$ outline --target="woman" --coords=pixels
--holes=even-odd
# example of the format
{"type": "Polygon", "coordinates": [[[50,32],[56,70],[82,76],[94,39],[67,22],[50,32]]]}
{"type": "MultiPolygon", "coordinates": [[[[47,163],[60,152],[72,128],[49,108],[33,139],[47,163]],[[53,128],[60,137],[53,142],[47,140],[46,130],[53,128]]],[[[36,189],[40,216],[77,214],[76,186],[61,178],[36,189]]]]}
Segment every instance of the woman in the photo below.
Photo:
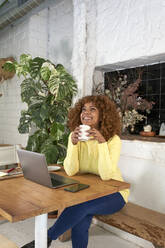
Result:
{"type": "MultiPolygon", "coordinates": [[[[79,100],[73,108],[69,111],[68,120],[68,125],[71,131],[69,138],[67,153],[64,163],[64,169],[69,176],[72,176],[79,172],[82,173],[91,173],[100,176],[102,180],[107,180],[114,179],[123,181],[120,171],[117,165],[120,154],[121,142],[119,137],[120,131],[120,121],[118,113],[114,104],[107,96],[101,95],[97,96],[86,96],[79,100]],[[90,130],[88,132],[90,139],[84,142],[79,140],[80,132],[80,125],[82,124],[90,126],[90,130]]],[[[127,189],[116,193],[93,200],[67,208],[64,210],[55,223],[48,231],[48,248],[53,240],[57,239],[62,234],[69,229],[72,229],[72,248],[86,248],[88,244],[88,232],[93,216],[97,214],[112,214],[120,210],[128,200],[129,190],[127,189]]],[[[34,241],[22,247],[25,248],[30,248],[34,247],[34,241]]]]}

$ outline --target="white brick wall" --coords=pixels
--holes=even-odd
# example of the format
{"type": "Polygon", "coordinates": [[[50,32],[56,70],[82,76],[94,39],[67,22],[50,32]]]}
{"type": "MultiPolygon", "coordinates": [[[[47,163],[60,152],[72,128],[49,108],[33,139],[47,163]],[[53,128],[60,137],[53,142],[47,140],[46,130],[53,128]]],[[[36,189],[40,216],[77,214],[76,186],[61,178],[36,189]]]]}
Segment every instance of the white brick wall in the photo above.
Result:
{"type": "Polygon", "coordinates": [[[145,59],[145,63],[152,61],[149,56],[156,56],[155,60],[159,61],[165,58],[165,50],[164,46],[165,42],[165,24],[164,20],[165,6],[165,0],[106,0],[102,1],[100,0],[96,0],[97,4],[97,25],[96,33],[97,47],[97,57],[96,64],[97,66],[114,64],[119,62],[141,58],[145,59]]]}
{"type": "MultiPolygon", "coordinates": [[[[29,15],[12,26],[6,28],[0,32],[0,58],[11,56],[17,59],[23,53],[28,53],[32,55],[32,57],[40,56],[49,59],[55,63],[61,63],[71,71],[71,63],[70,63],[72,52],[72,42],[73,22],[72,17],[73,13],[72,2],[71,0],[57,1],[50,0],[38,7],[29,15]]],[[[21,110],[26,108],[26,105],[21,102],[20,93],[20,87],[21,79],[18,79],[16,75],[13,79],[5,81],[0,87],[0,91],[3,95],[0,99],[0,144],[21,144],[26,147],[27,139],[27,135],[19,134],[17,128],[19,123],[20,113],[21,110]]]]}
{"type": "MultiPolygon", "coordinates": [[[[2,97],[0,97],[0,144],[19,144],[26,145],[27,135],[20,135],[17,128],[19,123],[20,111],[26,106],[21,102],[20,93],[20,80],[16,76],[9,80],[4,81],[2,85],[0,85],[0,92],[2,93],[2,97]]],[[[20,54],[29,52],[29,41],[28,36],[29,23],[28,21],[20,23],[16,26],[10,27],[0,33],[0,57],[7,57],[12,56],[17,59],[19,58],[20,54]]]]}
{"type": "Polygon", "coordinates": [[[66,1],[61,1],[56,5],[50,7],[49,16],[48,29],[49,41],[48,39],[49,47],[48,56],[51,61],[54,61],[55,64],[59,63],[63,64],[66,68],[67,70],[72,71],[71,64],[72,53],[73,45],[73,11],[72,0],[64,0],[66,1]]]}

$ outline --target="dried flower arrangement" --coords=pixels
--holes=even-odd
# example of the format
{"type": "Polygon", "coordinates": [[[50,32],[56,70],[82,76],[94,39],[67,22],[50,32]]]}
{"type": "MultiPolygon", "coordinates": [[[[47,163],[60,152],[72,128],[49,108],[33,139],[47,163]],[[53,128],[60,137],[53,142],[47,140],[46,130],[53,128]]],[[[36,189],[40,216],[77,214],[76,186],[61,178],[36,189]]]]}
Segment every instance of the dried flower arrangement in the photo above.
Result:
{"type": "MultiPolygon", "coordinates": [[[[144,114],[145,114],[145,112],[149,113],[153,106],[154,102],[150,102],[140,97],[137,91],[139,87],[142,80],[142,70],[138,70],[137,72],[136,70],[136,78],[134,82],[130,81],[127,74],[123,74],[120,71],[116,72],[114,76],[110,76],[110,74],[106,74],[106,89],[104,93],[104,94],[108,95],[110,99],[114,101],[116,103],[122,122],[122,129],[123,133],[126,132],[128,127],[130,127],[132,132],[134,129],[135,124],[147,118],[144,114]],[[140,110],[143,114],[139,113],[138,110],[140,110]]],[[[101,84],[100,83],[94,90],[94,94],[99,94],[104,92],[99,91],[102,89],[101,84]]]]}

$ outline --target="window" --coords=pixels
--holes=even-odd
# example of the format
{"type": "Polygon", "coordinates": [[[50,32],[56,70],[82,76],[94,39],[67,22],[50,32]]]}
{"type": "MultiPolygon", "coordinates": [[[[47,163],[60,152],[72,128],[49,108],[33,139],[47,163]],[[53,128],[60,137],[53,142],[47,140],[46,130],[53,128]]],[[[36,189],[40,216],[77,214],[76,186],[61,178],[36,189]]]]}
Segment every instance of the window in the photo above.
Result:
{"type": "MultiPolygon", "coordinates": [[[[138,111],[138,112],[147,116],[147,124],[148,124],[152,125],[153,131],[155,131],[157,135],[159,132],[160,126],[162,122],[165,122],[165,63],[158,63],[160,64],[149,65],[141,67],[128,69],[123,70],[119,71],[121,75],[127,75],[128,79],[128,82],[133,83],[137,78],[137,71],[141,70],[142,72],[142,76],[141,78],[142,80],[136,92],[140,95],[138,96],[141,97],[149,101],[154,101],[155,103],[150,113],[151,114],[148,114],[144,112],[138,111]]],[[[113,78],[117,76],[118,72],[114,71],[115,72],[109,72],[105,73],[105,89],[109,89],[109,82],[108,78],[113,78]]],[[[143,126],[146,124],[146,120],[142,120],[144,121],[138,122],[135,126],[135,130],[131,133],[135,134],[139,134],[139,132],[143,130],[143,126]]]]}

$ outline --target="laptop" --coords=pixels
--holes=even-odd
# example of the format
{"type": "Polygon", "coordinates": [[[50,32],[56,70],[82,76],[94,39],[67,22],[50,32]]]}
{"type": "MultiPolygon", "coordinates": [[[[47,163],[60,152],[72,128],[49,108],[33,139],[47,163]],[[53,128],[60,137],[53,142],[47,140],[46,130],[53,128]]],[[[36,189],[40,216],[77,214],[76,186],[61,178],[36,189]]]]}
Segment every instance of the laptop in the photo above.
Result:
{"type": "Polygon", "coordinates": [[[80,183],[76,180],[52,173],[50,173],[48,171],[46,159],[44,154],[42,154],[25,150],[19,149],[17,149],[17,153],[20,161],[24,177],[25,178],[32,181],[47,187],[52,188],[57,188],[62,187],[68,185],[80,183]]]}

